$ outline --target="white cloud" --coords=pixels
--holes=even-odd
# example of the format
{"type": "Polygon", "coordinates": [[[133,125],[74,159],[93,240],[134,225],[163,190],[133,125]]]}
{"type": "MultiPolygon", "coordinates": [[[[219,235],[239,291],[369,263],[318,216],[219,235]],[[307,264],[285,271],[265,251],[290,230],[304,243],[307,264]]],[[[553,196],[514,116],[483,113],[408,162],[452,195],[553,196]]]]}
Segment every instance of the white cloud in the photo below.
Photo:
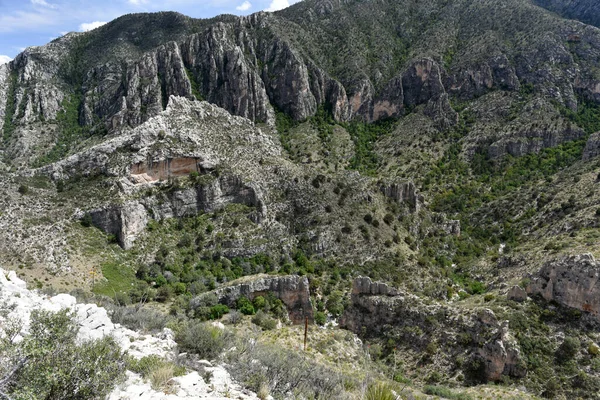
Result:
{"type": "Polygon", "coordinates": [[[148,3],[148,0],[128,0],[128,3],[132,5],[137,6],[146,5],[144,4],[148,3]]]}
{"type": "Polygon", "coordinates": [[[56,8],[56,6],[52,4],[48,3],[44,0],[30,0],[33,5],[41,6],[51,8],[56,8]]]}
{"type": "Polygon", "coordinates": [[[84,32],[92,30],[104,25],[105,24],[108,22],[98,21],[93,21],[95,22],[87,23],[83,23],[79,25],[79,30],[84,32]]]}
{"type": "Polygon", "coordinates": [[[272,12],[277,11],[286,8],[290,6],[290,4],[288,0],[272,0],[270,6],[266,9],[263,11],[272,12]]]}
{"type": "Polygon", "coordinates": [[[13,59],[8,56],[4,55],[0,55],[0,65],[5,64],[11,61],[13,59]]]}
{"type": "Polygon", "coordinates": [[[244,1],[242,4],[236,7],[236,10],[241,11],[245,11],[249,10],[252,6],[252,4],[248,1],[244,1]]]}

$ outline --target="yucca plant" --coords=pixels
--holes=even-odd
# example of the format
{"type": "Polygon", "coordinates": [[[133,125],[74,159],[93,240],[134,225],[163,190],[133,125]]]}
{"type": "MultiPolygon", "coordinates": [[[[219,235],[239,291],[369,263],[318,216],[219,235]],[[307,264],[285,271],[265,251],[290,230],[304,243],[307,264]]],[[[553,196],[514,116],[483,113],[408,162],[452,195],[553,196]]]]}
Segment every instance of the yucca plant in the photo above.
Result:
{"type": "Polygon", "coordinates": [[[371,384],[368,388],[365,394],[364,400],[396,400],[396,396],[387,384],[381,383],[377,383],[375,384],[371,384]]]}

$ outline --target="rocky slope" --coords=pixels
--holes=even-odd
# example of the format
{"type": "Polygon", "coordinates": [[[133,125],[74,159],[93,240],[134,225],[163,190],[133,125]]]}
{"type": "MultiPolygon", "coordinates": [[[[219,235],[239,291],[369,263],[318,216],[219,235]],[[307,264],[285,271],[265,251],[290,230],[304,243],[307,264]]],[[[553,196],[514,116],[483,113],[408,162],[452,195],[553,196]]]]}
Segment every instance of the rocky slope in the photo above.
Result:
{"type": "Polygon", "coordinates": [[[27,49],[8,65],[0,66],[0,257],[3,266],[40,288],[86,289],[120,304],[154,301],[178,320],[220,318],[246,296],[253,329],[264,333],[286,315],[267,302],[283,302],[293,323],[340,324],[365,340],[373,370],[396,381],[453,386],[477,385],[492,381],[548,397],[592,397],[600,388],[597,342],[596,244],[600,236],[600,140],[600,85],[597,68],[600,45],[596,6],[590,2],[508,0],[364,1],[306,0],[280,12],[197,20],[173,13],[127,15],[89,33],[70,33],[44,46],[27,49]],[[400,348],[404,372],[396,368],[400,348]]]}
{"type": "MultiPolygon", "coordinates": [[[[171,360],[177,357],[177,346],[173,339],[173,332],[167,328],[162,332],[154,336],[141,334],[111,322],[106,310],[94,304],[81,304],[72,296],[65,294],[48,297],[27,289],[25,282],[19,279],[13,271],[9,272],[0,269],[0,302],[2,306],[2,315],[0,322],[6,323],[10,320],[16,318],[22,323],[22,330],[18,333],[21,337],[29,335],[29,323],[30,315],[33,310],[43,310],[53,312],[68,309],[72,312],[78,328],[78,339],[82,341],[102,338],[107,335],[112,336],[126,353],[138,359],[150,356],[155,356],[171,360]]],[[[173,379],[174,389],[171,395],[152,389],[150,383],[145,381],[139,374],[127,370],[126,381],[121,384],[110,394],[109,399],[137,399],[141,397],[148,399],[222,399],[234,397],[241,399],[258,399],[255,395],[244,390],[232,380],[226,370],[220,366],[213,367],[208,361],[204,361],[205,369],[213,375],[209,385],[195,370],[173,379]]],[[[5,333],[1,327],[0,332],[5,333]]]]}

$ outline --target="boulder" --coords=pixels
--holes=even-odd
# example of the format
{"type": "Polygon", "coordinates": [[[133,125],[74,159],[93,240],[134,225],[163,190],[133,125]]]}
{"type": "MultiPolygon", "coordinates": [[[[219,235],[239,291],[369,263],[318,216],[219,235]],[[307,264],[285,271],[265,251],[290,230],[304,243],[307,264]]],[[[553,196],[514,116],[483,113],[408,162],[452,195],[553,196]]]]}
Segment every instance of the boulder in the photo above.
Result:
{"type": "Polygon", "coordinates": [[[527,294],[526,290],[516,285],[511,288],[507,294],[507,299],[513,301],[522,302],[526,301],[528,297],[527,294]]]}

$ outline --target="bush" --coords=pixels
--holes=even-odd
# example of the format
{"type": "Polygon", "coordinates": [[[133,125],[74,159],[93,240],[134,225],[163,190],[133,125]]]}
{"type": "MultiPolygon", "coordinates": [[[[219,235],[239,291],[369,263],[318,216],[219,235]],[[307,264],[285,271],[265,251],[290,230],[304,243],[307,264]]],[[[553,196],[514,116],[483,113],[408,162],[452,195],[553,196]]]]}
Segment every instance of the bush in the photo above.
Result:
{"type": "Polygon", "coordinates": [[[229,339],[229,334],[222,330],[202,322],[194,321],[183,326],[176,334],[175,339],[182,351],[186,351],[197,354],[204,359],[216,359],[223,350],[229,339]]]}
{"type": "Polygon", "coordinates": [[[216,306],[211,307],[210,311],[209,318],[214,320],[219,319],[224,315],[228,313],[230,308],[225,305],[221,304],[214,305],[216,306]]]}
{"type": "Polygon", "coordinates": [[[90,227],[92,224],[92,218],[91,214],[87,213],[85,213],[81,220],[81,222],[82,226],[86,227],[90,227]]]}
{"type": "Polygon", "coordinates": [[[14,399],[82,399],[103,398],[124,378],[125,366],[124,356],[118,344],[110,337],[77,344],[77,329],[66,309],[55,314],[48,311],[32,310],[29,335],[17,343],[13,340],[21,326],[5,323],[4,328],[13,329],[12,333],[4,336],[0,341],[0,391],[14,399]]]}
{"type": "Polygon", "coordinates": [[[29,191],[29,190],[28,186],[22,184],[22,185],[19,186],[18,191],[20,194],[24,195],[28,193],[29,191]]]}
{"type": "Polygon", "coordinates": [[[321,326],[325,325],[327,318],[325,313],[320,311],[317,311],[314,316],[315,322],[316,323],[321,326]]]}
{"type": "Polygon", "coordinates": [[[396,397],[388,385],[381,383],[371,384],[366,391],[364,399],[367,400],[395,400],[396,397]]]}
{"type": "Polygon", "coordinates": [[[566,337],[561,345],[560,345],[555,354],[556,360],[559,364],[563,364],[569,361],[575,357],[579,351],[581,344],[578,338],[571,337],[566,337]]]}
{"type": "Polygon", "coordinates": [[[252,317],[252,322],[265,330],[271,330],[276,328],[277,322],[276,320],[268,316],[264,311],[260,310],[252,317]]]}
{"type": "Polygon", "coordinates": [[[260,391],[264,386],[268,386],[268,391],[274,398],[283,398],[292,391],[299,398],[325,399],[348,398],[341,395],[344,387],[342,377],[337,373],[305,356],[289,350],[280,348],[274,345],[247,342],[243,341],[236,344],[237,351],[228,353],[228,362],[232,376],[239,382],[243,382],[247,387],[256,392],[260,391]]]}
{"type": "Polygon", "coordinates": [[[237,300],[236,304],[237,308],[242,314],[247,315],[254,315],[255,313],[255,309],[253,305],[248,298],[247,298],[243,296],[237,300]]]}

